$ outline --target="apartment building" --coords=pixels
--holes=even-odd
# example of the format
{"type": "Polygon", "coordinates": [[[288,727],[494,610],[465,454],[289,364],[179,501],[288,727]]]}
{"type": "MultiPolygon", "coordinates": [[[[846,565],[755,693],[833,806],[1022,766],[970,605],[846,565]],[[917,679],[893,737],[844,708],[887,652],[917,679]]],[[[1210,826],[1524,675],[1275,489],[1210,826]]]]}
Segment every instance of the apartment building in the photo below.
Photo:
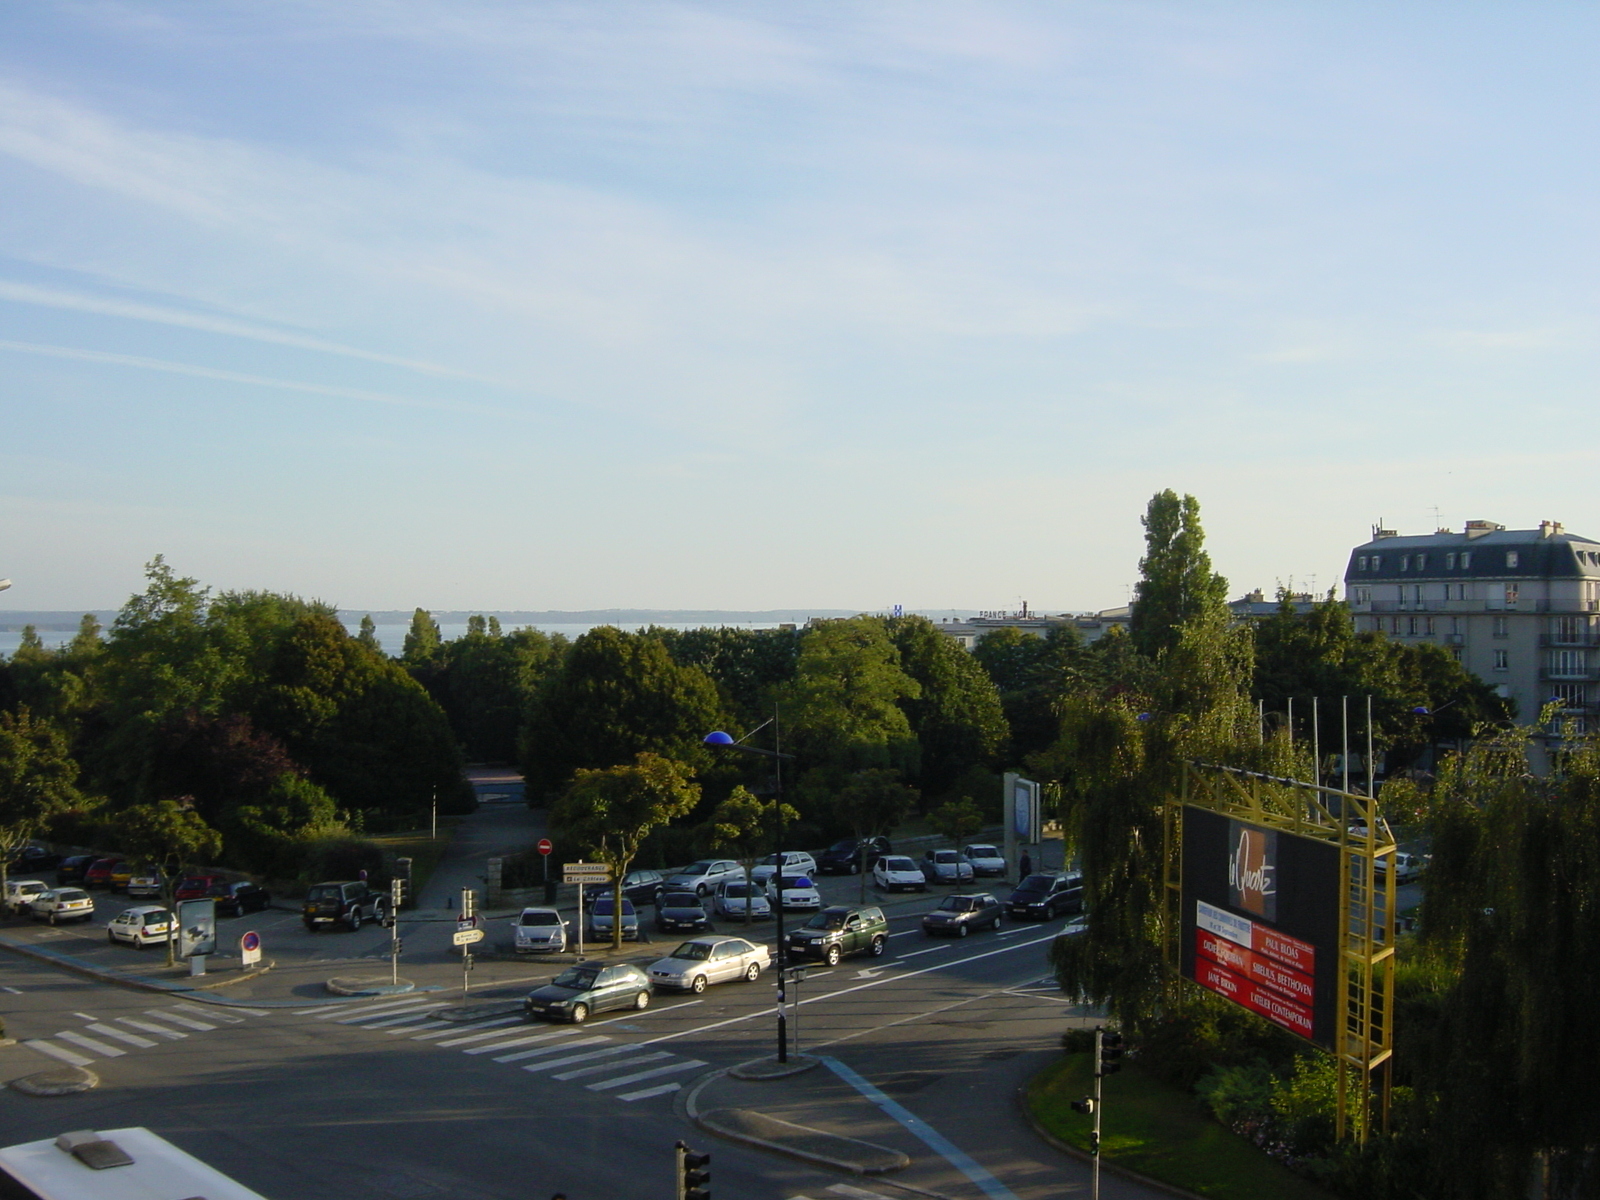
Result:
{"type": "Polygon", "coordinates": [[[1442,644],[1468,669],[1515,702],[1518,721],[1531,724],[1548,701],[1558,700],[1565,715],[1583,727],[1593,728],[1600,689],[1600,543],[1564,532],[1560,523],[1543,521],[1537,529],[1511,530],[1490,521],[1468,521],[1461,532],[1442,529],[1427,536],[1399,536],[1396,531],[1374,526],[1372,540],[1353,549],[1345,575],[1346,595],[1358,631],[1376,630],[1394,638],[1442,644]]]}

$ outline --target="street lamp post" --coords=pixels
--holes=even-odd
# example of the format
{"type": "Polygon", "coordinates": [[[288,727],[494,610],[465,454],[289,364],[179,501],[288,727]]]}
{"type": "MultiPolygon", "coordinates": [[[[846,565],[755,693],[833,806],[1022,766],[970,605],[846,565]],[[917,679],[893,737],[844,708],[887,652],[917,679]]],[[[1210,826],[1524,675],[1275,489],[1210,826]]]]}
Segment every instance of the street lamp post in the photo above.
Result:
{"type": "MultiPolygon", "coordinates": [[[[776,748],[779,744],[776,713],[770,722],[774,728],[774,750],[767,750],[745,745],[724,731],[715,731],[705,736],[703,743],[714,748],[733,749],[773,759],[775,772],[774,807],[777,844],[775,848],[775,880],[776,894],[773,906],[777,944],[777,1015],[778,1063],[788,1063],[787,1014],[786,1010],[787,956],[783,922],[783,814],[782,761],[796,758],[776,748]]],[[[746,897],[747,909],[752,898],[746,897]]]]}

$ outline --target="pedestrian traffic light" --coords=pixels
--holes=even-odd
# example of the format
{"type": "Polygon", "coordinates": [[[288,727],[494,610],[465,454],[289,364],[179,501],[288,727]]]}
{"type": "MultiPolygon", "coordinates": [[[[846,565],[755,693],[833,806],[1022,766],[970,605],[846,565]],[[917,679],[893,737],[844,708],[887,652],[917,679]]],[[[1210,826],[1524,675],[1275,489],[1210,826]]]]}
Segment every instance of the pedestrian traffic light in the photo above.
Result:
{"type": "Polygon", "coordinates": [[[1099,1075],[1103,1077],[1115,1073],[1121,1069],[1120,1061],[1124,1052],[1124,1037],[1119,1033],[1101,1031],[1098,1036],[1099,1046],[1099,1075]]]}
{"type": "Polygon", "coordinates": [[[1091,1097],[1085,1097],[1085,1098],[1071,1102],[1070,1107],[1075,1111],[1085,1115],[1092,1115],[1095,1110],[1095,1100],[1091,1097]]]}
{"type": "Polygon", "coordinates": [[[680,1140],[675,1147],[677,1168],[676,1179],[677,1188],[676,1193],[677,1200],[710,1200],[709,1184],[710,1178],[709,1166],[711,1158],[710,1153],[696,1153],[680,1140]]]}

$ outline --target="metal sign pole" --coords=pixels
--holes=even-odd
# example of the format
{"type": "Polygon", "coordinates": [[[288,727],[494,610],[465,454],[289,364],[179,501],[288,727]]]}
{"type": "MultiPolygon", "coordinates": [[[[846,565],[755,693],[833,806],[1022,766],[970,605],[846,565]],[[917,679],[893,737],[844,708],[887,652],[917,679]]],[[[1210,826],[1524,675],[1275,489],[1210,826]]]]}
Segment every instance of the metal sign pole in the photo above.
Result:
{"type": "Polygon", "coordinates": [[[577,915],[578,933],[578,939],[577,960],[581,962],[584,958],[584,883],[578,882],[578,911],[577,915]]]}
{"type": "Polygon", "coordinates": [[[1091,1200],[1100,1200],[1100,1170],[1102,1111],[1102,1072],[1101,1067],[1103,1048],[1103,1030],[1097,1027],[1095,1035],[1094,1074],[1093,1129],[1091,1143],[1092,1165],[1091,1200]]]}

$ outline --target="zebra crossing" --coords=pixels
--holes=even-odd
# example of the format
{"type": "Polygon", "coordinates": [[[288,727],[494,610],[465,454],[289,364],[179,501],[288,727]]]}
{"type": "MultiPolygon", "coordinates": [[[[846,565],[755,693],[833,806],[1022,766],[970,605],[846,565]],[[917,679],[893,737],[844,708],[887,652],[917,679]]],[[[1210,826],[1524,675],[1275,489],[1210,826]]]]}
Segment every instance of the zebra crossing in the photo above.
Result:
{"type": "Polygon", "coordinates": [[[177,1003],[160,1008],[149,1009],[137,1016],[121,1016],[102,1021],[90,1014],[79,1012],[69,1014],[85,1022],[80,1028],[62,1030],[47,1037],[24,1039],[21,1044],[47,1057],[71,1066],[85,1067],[99,1060],[120,1058],[134,1051],[151,1049],[168,1041],[178,1041],[230,1025],[246,1024],[249,1016],[265,1016],[265,1010],[238,1008],[231,1009],[187,1003],[177,1003]]]}
{"type": "MultiPolygon", "coordinates": [[[[842,1183],[827,1186],[826,1191],[849,1200],[893,1200],[883,1193],[842,1183]]],[[[811,1200],[805,1195],[795,1195],[788,1200],[811,1200]]]]}
{"type": "Polygon", "coordinates": [[[491,1056],[489,1061],[517,1068],[539,1077],[570,1084],[626,1102],[636,1102],[681,1091],[685,1074],[707,1067],[707,1062],[626,1042],[614,1042],[611,1036],[582,1025],[532,1029],[520,1014],[487,1015],[480,1020],[441,1022],[435,1014],[454,1005],[446,1001],[412,996],[359,1005],[340,1004],[295,1010],[294,1016],[369,1030],[470,1056],[491,1056]]]}

